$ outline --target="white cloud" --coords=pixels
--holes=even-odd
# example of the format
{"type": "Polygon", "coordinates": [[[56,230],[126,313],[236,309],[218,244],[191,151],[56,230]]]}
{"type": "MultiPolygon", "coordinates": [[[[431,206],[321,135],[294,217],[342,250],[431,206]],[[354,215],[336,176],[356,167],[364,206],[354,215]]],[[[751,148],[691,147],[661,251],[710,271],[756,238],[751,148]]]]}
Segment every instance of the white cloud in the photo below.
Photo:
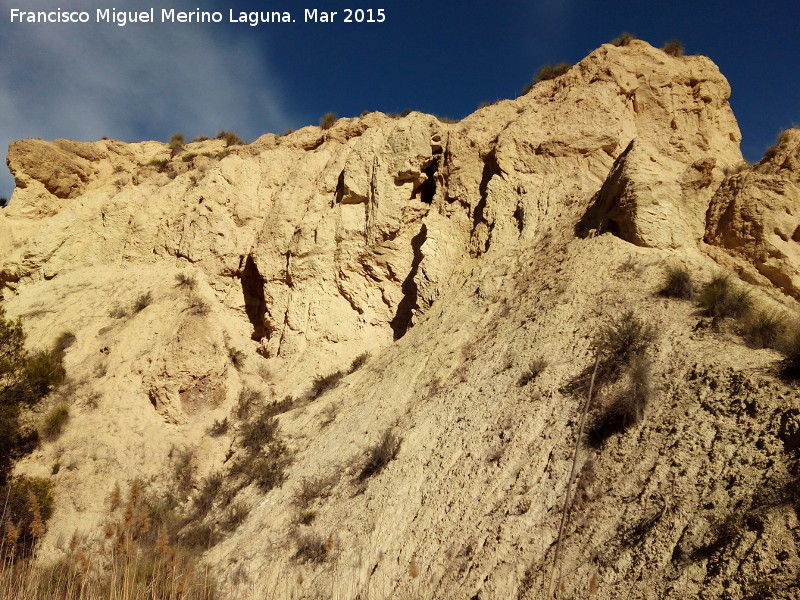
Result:
{"type": "MultiPolygon", "coordinates": [[[[177,130],[189,137],[202,134],[214,136],[219,129],[234,130],[246,139],[267,131],[281,131],[292,121],[282,107],[280,84],[270,75],[268,61],[253,37],[234,39],[224,25],[134,24],[122,28],[112,24],[9,24],[9,9],[54,10],[61,2],[0,0],[0,105],[0,145],[4,150],[12,140],[31,137],[91,140],[104,136],[131,141],[150,138],[164,139],[177,130]]],[[[69,10],[91,10],[108,6],[103,0],[78,0],[69,3],[69,10]]],[[[0,169],[0,192],[7,194],[14,184],[6,169],[0,169]]],[[[140,2],[114,2],[117,9],[142,10],[140,2]]],[[[171,8],[195,9],[182,1],[170,3],[171,8]]]]}

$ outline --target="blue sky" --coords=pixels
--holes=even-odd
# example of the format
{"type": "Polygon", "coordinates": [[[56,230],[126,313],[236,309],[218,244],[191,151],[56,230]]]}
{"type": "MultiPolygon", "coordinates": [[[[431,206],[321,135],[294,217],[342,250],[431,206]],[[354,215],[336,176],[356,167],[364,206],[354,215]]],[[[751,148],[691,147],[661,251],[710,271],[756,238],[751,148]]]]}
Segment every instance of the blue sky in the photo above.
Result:
{"type": "MultiPolygon", "coordinates": [[[[91,140],[106,136],[127,141],[166,139],[177,130],[189,138],[228,129],[247,139],[316,122],[327,111],[350,117],[365,110],[402,111],[405,107],[460,119],[484,101],[514,97],[544,62],[576,61],[625,30],[658,46],[673,38],[681,39],[688,53],[710,55],[730,81],[733,91],[731,102],[743,133],[742,151],[749,160],[758,160],[780,131],[800,121],[800,2],[752,1],[703,2],[680,0],[656,3],[637,1],[539,0],[496,2],[457,1],[379,0],[351,4],[326,0],[291,1],[197,0],[0,0],[0,146],[25,137],[91,140]],[[143,24],[135,25],[9,24],[9,10],[94,10],[113,6],[129,10],[172,8],[222,11],[227,21],[228,10],[291,10],[299,22],[251,27],[243,24],[143,24]],[[386,10],[385,24],[303,24],[303,8],[340,11],[348,6],[386,10]]],[[[5,169],[0,169],[0,194],[7,197],[14,184],[5,169]]]]}

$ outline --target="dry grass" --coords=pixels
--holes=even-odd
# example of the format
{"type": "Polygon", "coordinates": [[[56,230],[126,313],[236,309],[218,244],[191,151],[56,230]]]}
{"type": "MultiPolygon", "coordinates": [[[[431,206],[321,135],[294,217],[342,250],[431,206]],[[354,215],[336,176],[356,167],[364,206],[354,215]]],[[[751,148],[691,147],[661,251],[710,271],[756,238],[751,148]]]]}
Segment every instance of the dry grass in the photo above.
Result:
{"type": "Polygon", "coordinates": [[[694,299],[695,293],[694,285],[691,275],[686,267],[682,266],[669,266],[666,271],[664,284],[659,291],[660,295],[665,297],[690,300],[694,299]]]}
{"type": "Polygon", "coordinates": [[[612,435],[624,432],[641,421],[654,392],[651,363],[644,355],[637,355],[631,359],[625,375],[624,384],[613,392],[594,412],[588,434],[588,441],[591,447],[598,448],[612,435]]]}
{"type": "Polygon", "coordinates": [[[237,145],[243,145],[246,143],[235,133],[224,130],[221,130],[217,135],[215,139],[222,140],[226,143],[226,147],[237,145]]]}
{"type": "Polygon", "coordinates": [[[360,471],[357,478],[359,482],[363,482],[369,478],[381,472],[389,462],[395,458],[399,450],[401,444],[401,440],[391,429],[387,429],[383,434],[377,444],[369,448],[366,453],[366,459],[364,465],[360,471]]]}
{"type": "Polygon", "coordinates": [[[623,32],[620,36],[611,41],[614,46],[621,47],[628,46],[631,42],[637,38],[632,34],[627,32],[623,32]]]}
{"type": "Polygon", "coordinates": [[[684,47],[682,43],[678,40],[669,40],[662,49],[665,53],[671,56],[676,57],[682,57],[684,53],[684,47]]]}
{"type": "Polygon", "coordinates": [[[542,358],[540,358],[533,361],[530,366],[520,377],[518,381],[518,387],[524,387],[536,379],[539,375],[547,366],[547,361],[542,358]]]}
{"type": "Polygon", "coordinates": [[[543,65],[534,77],[534,83],[538,83],[544,81],[554,79],[566,73],[572,66],[569,62],[562,62],[555,65],[543,65]]]}
{"type": "Polygon", "coordinates": [[[69,420],[69,407],[65,402],[61,402],[52,408],[46,415],[41,426],[41,437],[48,440],[54,440],[60,436],[65,426],[69,420]]]}
{"type": "Polygon", "coordinates": [[[781,316],[772,312],[760,311],[747,314],[741,323],[741,334],[750,346],[756,348],[768,348],[779,349],[784,339],[787,329],[787,324],[785,319],[781,316]]]}
{"type": "Polygon", "coordinates": [[[309,401],[315,400],[328,391],[336,387],[344,377],[347,374],[343,371],[337,371],[333,373],[315,378],[309,393],[309,401]]]}
{"type": "MultiPolygon", "coordinates": [[[[0,600],[214,600],[219,596],[208,569],[200,566],[198,555],[177,540],[173,519],[169,510],[163,510],[145,497],[139,484],[135,482],[124,500],[119,490],[112,494],[111,519],[105,524],[101,548],[81,548],[77,538],[73,538],[67,555],[54,563],[38,566],[31,560],[0,560],[0,600]]],[[[5,542],[4,538],[0,543],[0,552],[5,542]]]]}
{"type": "Polygon", "coordinates": [[[751,308],[752,301],[747,291],[737,286],[728,275],[717,275],[701,289],[698,299],[698,304],[706,316],[717,318],[743,318],[751,308]]]}
{"type": "Polygon", "coordinates": [[[338,118],[336,114],[332,112],[328,112],[320,118],[320,127],[325,130],[330,129],[337,122],[338,118]]]}

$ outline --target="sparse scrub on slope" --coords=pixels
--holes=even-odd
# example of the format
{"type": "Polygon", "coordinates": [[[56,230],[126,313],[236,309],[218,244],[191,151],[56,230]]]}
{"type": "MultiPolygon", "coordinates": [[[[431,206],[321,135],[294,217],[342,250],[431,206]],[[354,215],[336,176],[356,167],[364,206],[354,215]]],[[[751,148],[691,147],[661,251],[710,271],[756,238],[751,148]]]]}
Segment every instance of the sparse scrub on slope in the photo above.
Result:
{"type": "Polygon", "coordinates": [[[365,462],[359,473],[357,478],[359,482],[363,482],[369,478],[380,473],[397,454],[401,444],[401,439],[396,435],[392,429],[388,429],[382,435],[379,441],[367,450],[365,462]]]}
{"type": "Polygon", "coordinates": [[[735,284],[728,275],[717,275],[702,287],[698,296],[698,304],[706,316],[717,318],[743,318],[751,308],[752,302],[748,292],[735,284]]]}
{"type": "Polygon", "coordinates": [[[659,292],[663,297],[690,300],[694,299],[695,294],[695,288],[691,275],[686,267],[682,266],[671,266],[667,268],[663,285],[659,292]]]}
{"type": "Polygon", "coordinates": [[[665,53],[671,56],[676,57],[682,57],[684,53],[684,48],[683,44],[678,40],[674,39],[667,42],[662,49],[665,53]]]}
{"type": "Polygon", "coordinates": [[[776,313],[761,310],[749,313],[743,319],[740,325],[740,330],[742,335],[749,345],[755,348],[768,348],[779,349],[786,335],[787,329],[787,325],[786,320],[776,313]]]}
{"type": "Polygon", "coordinates": [[[628,46],[632,40],[638,39],[632,34],[624,31],[621,35],[611,41],[614,46],[621,47],[628,46]]]}
{"type": "Polygon", "coordinates": [[[605,398],[593,413],[588,433],[589,444],[593,447],[600,447],[602,443],[614,434],[621,433],[641,421],[654,392],[651,362],[643,355],[638,355],[632,358],[623,376],[623,385],[612,392],[609,397],[605,398]]]}

